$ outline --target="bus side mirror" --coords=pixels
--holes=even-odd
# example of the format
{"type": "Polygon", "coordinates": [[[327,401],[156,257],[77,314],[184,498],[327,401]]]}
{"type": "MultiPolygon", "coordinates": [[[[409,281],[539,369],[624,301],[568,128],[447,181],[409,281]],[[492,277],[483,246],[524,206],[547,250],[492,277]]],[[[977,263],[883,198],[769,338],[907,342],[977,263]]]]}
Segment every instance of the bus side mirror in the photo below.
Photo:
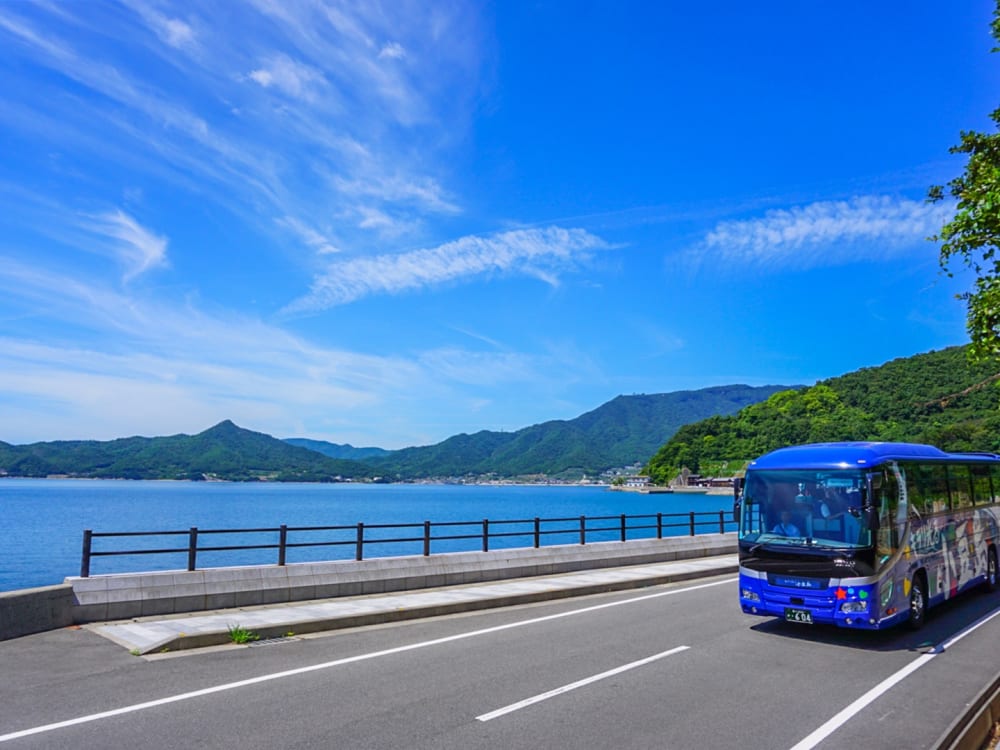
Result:
{"type": "Polygon", "coordinates": [[[738,499],[734,501],[733,510],[733,521],[739,524],[740,520],[741,508],[741,504],[738,499]]]}
{"type": "Polygon", "coordinates": [[[734,493],[733,520],[738,524],[740,520],[741,504],[741,498],[743,486],[743,477],[734,477],[733,482],[734,493]]]}

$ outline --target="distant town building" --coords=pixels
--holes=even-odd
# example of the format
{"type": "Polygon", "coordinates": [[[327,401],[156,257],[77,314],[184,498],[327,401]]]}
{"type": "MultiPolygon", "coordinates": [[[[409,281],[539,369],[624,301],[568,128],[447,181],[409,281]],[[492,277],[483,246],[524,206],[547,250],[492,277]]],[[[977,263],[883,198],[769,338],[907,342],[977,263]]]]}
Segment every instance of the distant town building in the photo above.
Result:
{"type": "Polygon", "coordinates": [[[649,476],[639,475],[626,477],[625,484],[626,487],[644,488],[648,487],[650,480],[649,476]]]}

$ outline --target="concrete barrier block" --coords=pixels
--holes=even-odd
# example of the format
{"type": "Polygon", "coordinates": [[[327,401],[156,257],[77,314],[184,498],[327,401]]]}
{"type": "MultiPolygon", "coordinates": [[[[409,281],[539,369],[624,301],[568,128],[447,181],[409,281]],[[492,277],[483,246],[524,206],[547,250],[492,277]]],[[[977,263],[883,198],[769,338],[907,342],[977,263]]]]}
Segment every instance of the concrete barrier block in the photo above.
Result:
{"type": "Polygon", "coordinates": [[[316,587],[312,586],[301,587],[300,589],[290,589],[287,585],[283,586],[274,585],[276,586],[264,587],[259,592],[261,604],[272,604],[285,603],[307,598],[312,598],[316,587]],[[292,591],[300,592],[298,596],[293,596],[292,591]]]}
{"type": "Polygon", "coordinates": [[[166,592],[171,598],[192,597],[204,597],[206,594],[206,586],[204,582],[192,582],[190,583],[182,583],[152,588],[142,592],[142,599],[161,597],[166,592]]]}
{"type": "Polygon", "coordinates": [[[234,594],[236,602],[235,607],[248,606],[256,606],[264,603],[261,589],[257,589],[237,591],[234,594]]]}
{"type": "Polygon", "coordinates": [[[168,600],[163,600],[165,603],[169,601],[172,605],[169,614],[177,614],[195,611],[200,611],[206,609],[206,605],[207,597],[203,594],[192,596],[178,596],[168,600]]]}
{"type": "Polygon", "coordinates": [[[79,593],[84,592],[88,593],[98,591],[106,591],[109,583],[109,578],[103,577],[90,577],[86,578],[74,577],[68,577],[64,580],[64,584],[72,586],[74,592],[79,593]]]}
{"type": "Polygon", "coordinates": [[[221,609],[228,609],[237,607],[236,589],[225,592],[221,592],[206,594],[204,598],[204,608],[208,610],[221,609]]]}
{"type": "Polygon", "coordinates": [[[343,584],[335,582],[319,583],[314,587],[314,599],[327,599],[345,596],[343,592],[343,584]]]}
{"type": "Polygon", "coordinates": [[[163,610],[184,611],[178,607],[219,608],[369,594],[508,579],[659,562],[733,553],[736,549],[735,534],[709,534],[692,537],[673,537],[622,542],[616,541],[498,550],[490,552],[462,552],[364,560],[344,560],[257,566],[240,566],[192,571],[179,570],[66,579],[75,596],[74,619],[78,622],[136,617],[155,600],[163,599],[163,610]]]}
{"type": "MultiPolygon", "coordinates": [[[[175,597],[163,598],[165,597],[152,597],[141,599],[139,603],[139,616],[156,616],[174,614],[185,610],[178,609],[175,597]]],[[[204,606],[204,597],[200,597],[196,600],[188,599],[187,603],[199,606],[204,606]]]]}
{"type": "Polygon", "coordinates": [[[63,584],[36,588],[12,592],[0,592],[0,639],[7,639],[67,626],[73,623],[74,596],[71,586],[63,584]]]}

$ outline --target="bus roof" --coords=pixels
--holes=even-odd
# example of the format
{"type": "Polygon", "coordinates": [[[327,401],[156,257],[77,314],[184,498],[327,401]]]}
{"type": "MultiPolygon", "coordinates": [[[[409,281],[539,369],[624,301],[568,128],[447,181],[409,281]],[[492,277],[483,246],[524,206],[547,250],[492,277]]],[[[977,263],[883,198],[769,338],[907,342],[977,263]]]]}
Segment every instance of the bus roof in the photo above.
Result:
{"type": "Polygon", "coordinates": [[[960,461],[999,462],[1000,456],[988,453],[947,453],[933,446],[911,443],[873,442],[837,442],[808,444],[778,449],[762,456],[749,464],[748,469],[837,469],[873,467],[891,460],[960,461]]]}

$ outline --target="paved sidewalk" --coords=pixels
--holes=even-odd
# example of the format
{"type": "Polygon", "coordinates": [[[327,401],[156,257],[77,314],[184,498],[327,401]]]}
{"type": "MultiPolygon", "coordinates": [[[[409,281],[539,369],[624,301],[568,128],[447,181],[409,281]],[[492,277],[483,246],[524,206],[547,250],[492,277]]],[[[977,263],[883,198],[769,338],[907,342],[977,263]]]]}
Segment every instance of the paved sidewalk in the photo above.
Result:
{"type": "Polygon", "coordinates": [[[735,572],[738,566],[736,555],[724,555],[646,565],[592,570],[566,574],[402,592],[223,610],[86,625],[86,629],[101,635],[135,653],[145,654],[231,643],[230,629],[237,626],[265,639],[380,623],[440,615],[647,586],[735,572]]]}

